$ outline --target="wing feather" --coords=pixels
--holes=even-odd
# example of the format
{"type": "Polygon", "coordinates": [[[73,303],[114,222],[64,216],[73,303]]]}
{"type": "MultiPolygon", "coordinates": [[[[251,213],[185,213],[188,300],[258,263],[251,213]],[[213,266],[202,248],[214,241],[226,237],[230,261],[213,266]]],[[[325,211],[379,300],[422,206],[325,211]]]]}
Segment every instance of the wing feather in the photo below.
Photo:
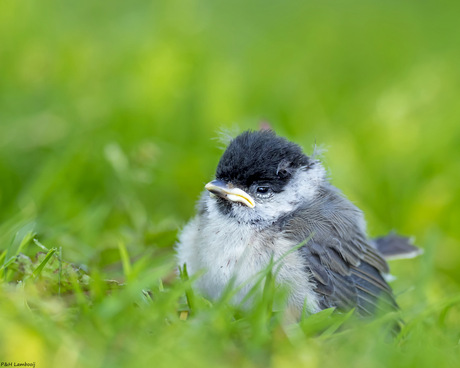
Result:
{"type": "Polygon", "coordinates": [[[362,214],[352,203],[347,200],[336,190],[324,190],[315,201],[291,214],[280,223],[285,234],[300,242],[308,238],[308,242],[298,250],[305,261],[307,271],[315,284],[315,288],[322,308],[335,307],[340,310],[348,310],[355,307],[358,314],[364,316],[373,315],[379,310],[398,309],[395,301],[390,287],[381,275],[388,272],[388,266],[385,260],[371,244],[364,233],[364,229],[359,225],[362,221],[362,214]]]}

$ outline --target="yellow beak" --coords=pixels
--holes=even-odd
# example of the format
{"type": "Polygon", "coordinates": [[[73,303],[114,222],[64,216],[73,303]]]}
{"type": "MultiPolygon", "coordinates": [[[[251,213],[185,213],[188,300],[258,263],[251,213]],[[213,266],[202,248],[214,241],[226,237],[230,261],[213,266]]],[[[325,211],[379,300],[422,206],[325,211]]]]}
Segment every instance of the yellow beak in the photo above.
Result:
{"type": "Polygon", "coordinates": [[[255,202],[253,198],[249,194],[242,190],[238,188],[229,188],[228,184],[219,180],[215,180],[210,182],[205,185],[205,189],[206,189],[212,194],[231,201],[234,202],[238,202],[242,203],[251,208],[255,208],[255,202]]]}

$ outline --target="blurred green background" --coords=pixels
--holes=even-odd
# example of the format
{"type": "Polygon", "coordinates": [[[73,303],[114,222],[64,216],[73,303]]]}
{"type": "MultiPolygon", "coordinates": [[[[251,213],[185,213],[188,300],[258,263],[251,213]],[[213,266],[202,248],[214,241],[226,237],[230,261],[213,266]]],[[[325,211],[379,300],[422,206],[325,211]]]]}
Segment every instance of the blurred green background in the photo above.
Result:
{"type": "MultiPolygon", "coordinates": [[[[222,151],[217,138],[223,128],[235,134],[245,129],[258,129],[260,122],[269,122],[276,132],[302,145],[309,154],[315,142],[327,148],[323,158],[334,184],[364,211],[372,237],[392,231],[415,236],[417,244],[425,249],[425,257],[390,265],[398,279],[393,285],[403,309],[433,303],[460,292],[460,110],[458,106],[460,86],[460,3],[453,1],[300,1],[218,0],[77,2],[4,0],[0,2],[0,249],[6,249],[16,231],[33,228],[41,242],[51,247],[62,247],[63,258],[110,277],[121,277],[118,243],[123,241],[133,259],[147,252],[172,259],[176,232],[193,215],[196,198],[213,173],[222,151]]],[[[459,329],[459,308],[445,317],[459,329]]],[[[37,249],[27,249],[31,256],[37,249]]]]}

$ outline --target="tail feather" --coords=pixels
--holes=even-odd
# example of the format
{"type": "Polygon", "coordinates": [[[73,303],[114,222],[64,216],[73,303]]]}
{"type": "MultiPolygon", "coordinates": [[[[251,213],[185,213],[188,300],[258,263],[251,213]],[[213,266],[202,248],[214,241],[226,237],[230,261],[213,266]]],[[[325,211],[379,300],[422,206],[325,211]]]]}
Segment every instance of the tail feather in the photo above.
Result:
{"type": "Polygon", "coordinates": [[[413,238],[406,237],[400,236],[392,232],[388,235],[374,239],[375,246],[379,252],[385,260],[406,259],[413,258],[423,253],[423,249],[417,247],[413,245],[413,238]]]}

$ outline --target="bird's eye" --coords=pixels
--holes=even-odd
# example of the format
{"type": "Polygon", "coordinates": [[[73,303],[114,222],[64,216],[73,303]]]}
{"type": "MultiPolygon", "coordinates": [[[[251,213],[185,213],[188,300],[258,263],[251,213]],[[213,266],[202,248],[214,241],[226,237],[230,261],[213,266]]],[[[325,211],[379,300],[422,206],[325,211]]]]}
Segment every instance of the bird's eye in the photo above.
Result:
{"type": "Polygon", "coordinates": [[[273,196],[273,191],[270,185],[263,183],[259,183],[261,184],[256,184],[251,188],[251,192],[258,198],[263,199],[267,199],[273,196]]]}
{"type": "Polygon", "coordinates": [[[269,191],[269,187],[267,186],[261,186],[257,187],[257,193],[263,194],[267,194],[269,191]]]}

